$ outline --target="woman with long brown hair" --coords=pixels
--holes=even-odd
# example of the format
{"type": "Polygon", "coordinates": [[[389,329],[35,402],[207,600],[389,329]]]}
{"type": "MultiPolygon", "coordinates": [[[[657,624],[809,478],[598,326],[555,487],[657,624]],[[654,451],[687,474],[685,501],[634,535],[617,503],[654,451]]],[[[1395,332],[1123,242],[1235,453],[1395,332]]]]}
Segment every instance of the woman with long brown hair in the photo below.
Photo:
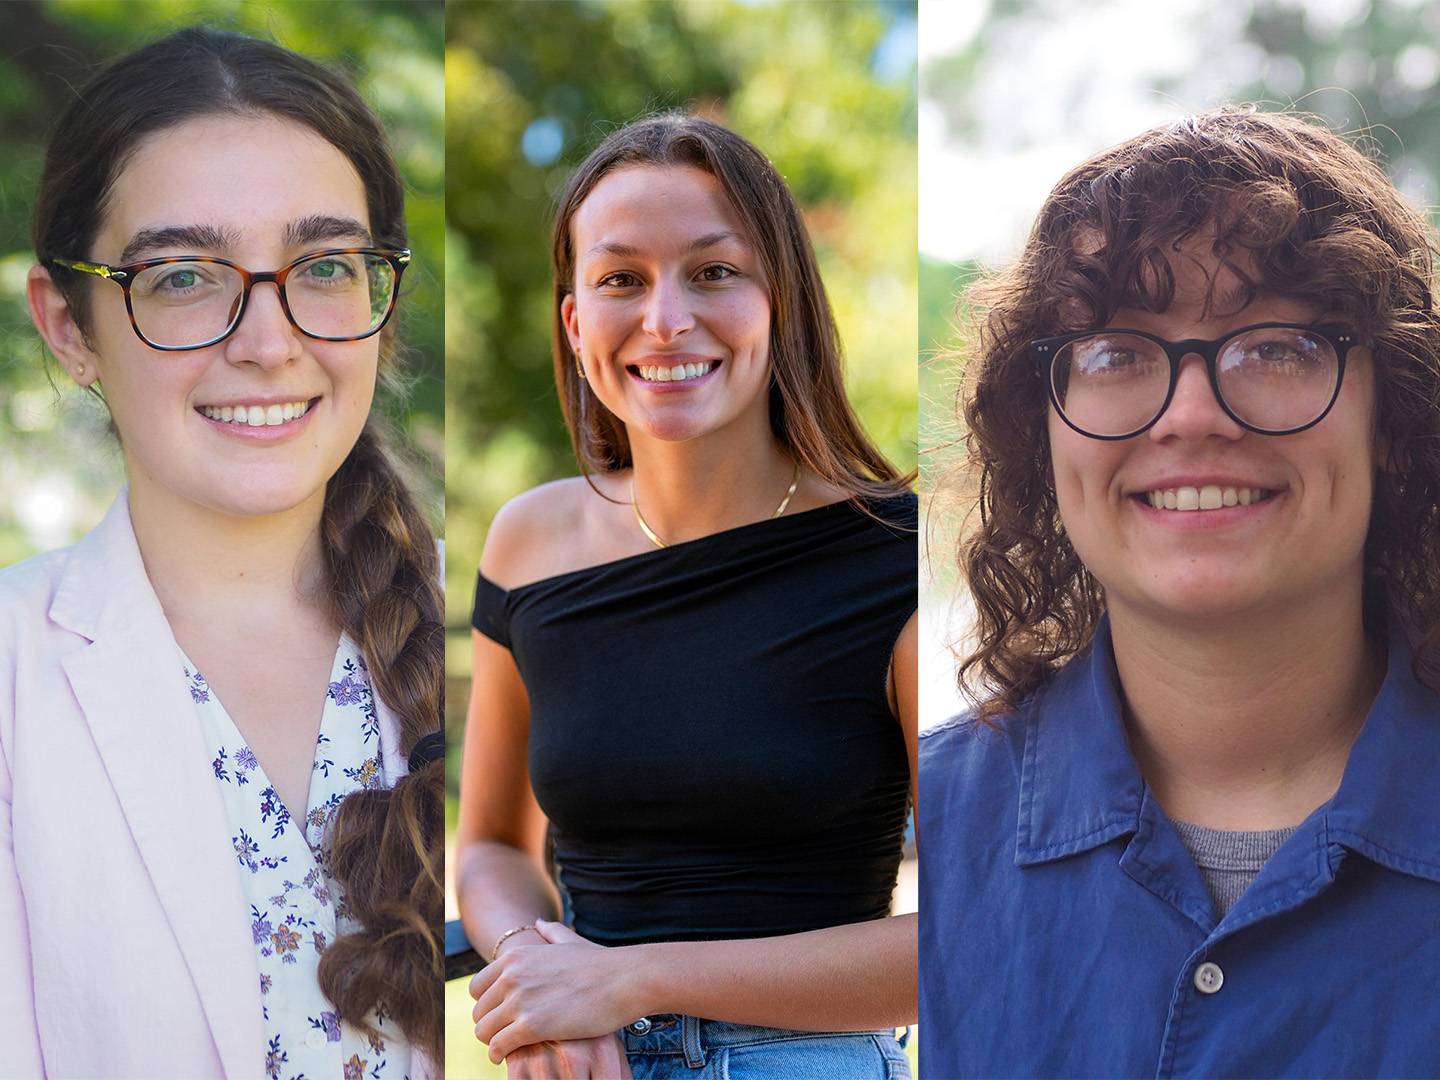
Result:
{"type": "Polygon", "coordinates": [[[937,1076],[1432,1075],[1440,1070],[1440,935],[1440,712],[1435,663],[1440,636],[1440,318],[1435,309],[1436,233],[1374,162],[1311,117],[1226,106],[1144,133],[1077,166],[1051,192],[1017,263],[979,288],[983,315],[964,407],[981,513],[959,556],[978,613],[977,639],[961,665],[980,706],[922,737],[922,834],[931,855],[922,884],[924,1062],[937,1076]]]}
{"type": "Polygon", "coordinates": [[[555,380],[583,476],[540,487],[510,502],[490,527],[477,590],[474,676],[462,782],[457,881],[466,930],[491,963],[472,981],[477,1035],[514,1075],[676,1076],[715,1060],[733,1076],[906,1076],[905,1057],[890,1028],[915,1016],[914,917],[888,918],[913,776],[915,551],[914,502],[906,482],[865,437],[844,395],[837,334],[798,207],[773,166],[750,143],[715,123],[679,113],[638,120],[609,136],[576,168],[559,200],[553,235],[555,380]]]}
{"type": "Polygon", "coordinates": [[[75,547],[41,556],[0,573],[0,1035],[7,1075],[407,1077],[436,1074],[440,1048],[441,626],[434,536],[394,467],[370,404],[395,365],[394,312],[408,252],[401,182],[378,120],[344,78],[281,47],[234,33],[191,27],[113,61],[77,92],[52,133],[37,201],[28,296],[32,320],[69,379],[102,399],[117,434],[128,483],[102,524],[75,547]]]}

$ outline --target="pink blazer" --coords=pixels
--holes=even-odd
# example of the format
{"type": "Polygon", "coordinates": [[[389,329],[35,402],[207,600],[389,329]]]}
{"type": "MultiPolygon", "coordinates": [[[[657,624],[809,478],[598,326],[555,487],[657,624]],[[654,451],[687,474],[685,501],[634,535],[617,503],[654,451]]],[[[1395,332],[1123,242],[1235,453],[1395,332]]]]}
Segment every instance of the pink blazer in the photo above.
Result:
{"type": "MultiPolygon", "coordinates": [[[[23,1077],[259,1077],[264,1056],[259,975],[241,885],[228,843],[229,825],[176,657],[173,635],[146,575],[122,491],[101,524],[74,547],[39,556],[0,572],[0,1063],[0,1075],[23,1077]]],[[[405,773],[395,716],[378,701],[387,782],[405,773]]],[[[422,1062],[421,1075],[440,1073],[422,1062]]]]}

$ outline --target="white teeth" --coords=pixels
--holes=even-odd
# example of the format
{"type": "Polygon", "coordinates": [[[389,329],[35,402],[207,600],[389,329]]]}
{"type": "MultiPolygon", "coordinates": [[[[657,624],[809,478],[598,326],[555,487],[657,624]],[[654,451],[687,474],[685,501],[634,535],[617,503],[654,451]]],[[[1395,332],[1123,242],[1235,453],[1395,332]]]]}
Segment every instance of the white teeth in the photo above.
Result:
{"type": "Polygon", "coordinates": [[[713,366],[712,362],[678,364],[670,367],[646,365],[638,366],[642,380],[654,382],[684,381],[702,376],[710,372],[713,366]]]}
{"type": "Polygon", "coordinates": [[[254,427],[279,425],[302,416],[308,411],[308,401],[299,401],[265,406],[259,405],[248,405],[202,406],[201,411],[208,418],[222,422],[254,427]]]}
{"type": "Polygon", "coordinates": [[[1199,488],[1182,486],[1174,489],[1153,490],[1145,493],[1144,497],[1152,508],[1182,511],[1197,511],[1218,509],[1224,507],[1247,506],[1265,499],[1268,494],[1265,489],[1224,487],[1217,485],[1205,485],[1199,488]]]}

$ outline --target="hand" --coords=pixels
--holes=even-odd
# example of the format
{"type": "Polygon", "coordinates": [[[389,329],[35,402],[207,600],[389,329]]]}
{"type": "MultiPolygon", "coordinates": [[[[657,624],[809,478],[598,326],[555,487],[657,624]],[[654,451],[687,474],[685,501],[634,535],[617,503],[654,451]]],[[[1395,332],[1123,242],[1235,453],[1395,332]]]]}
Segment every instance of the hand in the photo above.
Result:
{"type": "Polygon", "coordinates": [[[472,1013],[477,1038],[488,1045],[491,1061],[498,1063],[516,1049],[537,1043],[587,1039],[609,1035],[644,1013],[633,990],[638,983],[637,950],[629,948],[610,949],[595,945],[561,924],[541,921],[535,929],[547,944],[510,947],[472,979],[468,992],[477,1000],[472,1013]]]}
{"type": "Polygon", "coordinates": [[[505,1057],[508,1080],[621,1080],[630,1080],[632,1076],[622,1042],[616,1034],[593,1039],[542,1043],[518,1048],[505,1057]]]}

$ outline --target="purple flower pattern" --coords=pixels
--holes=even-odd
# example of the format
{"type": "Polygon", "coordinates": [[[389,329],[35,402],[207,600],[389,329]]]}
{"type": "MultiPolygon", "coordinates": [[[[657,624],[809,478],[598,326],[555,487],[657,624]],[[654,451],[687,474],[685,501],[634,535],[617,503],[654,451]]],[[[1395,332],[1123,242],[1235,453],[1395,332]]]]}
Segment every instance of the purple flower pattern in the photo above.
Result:
{"type": "Polygon", "coordinates": [[[379,1080],[402,1080],[410,1071],[410,1051],[397,1027],[378,1008],[373,1018],[378,1038],[343,1022],[319,990],[316,974],[320,957],[334,938],[355,929],[344,898],[328,875],[325,831],[339,803],[352,791],[382,787],[394,779],[383,776],[379,719],[365,664],[352,640],[343,636],[328,686],[312,769],[310,805],[292,814],[202,675],[186,662],[182,667],[208,745],[214,748],[211,767],[230,819],[240,879],[249,907],[250,930],[260,968],[260,993],[265,1026],[264,1075],[275,1080],[340,1076],[379,1080]],[[324,1034],[324,1042],[313,1047],[315,1030],[324,1034]],[[283,1007],[270,1008],[283,993],[283,1007]]]}

